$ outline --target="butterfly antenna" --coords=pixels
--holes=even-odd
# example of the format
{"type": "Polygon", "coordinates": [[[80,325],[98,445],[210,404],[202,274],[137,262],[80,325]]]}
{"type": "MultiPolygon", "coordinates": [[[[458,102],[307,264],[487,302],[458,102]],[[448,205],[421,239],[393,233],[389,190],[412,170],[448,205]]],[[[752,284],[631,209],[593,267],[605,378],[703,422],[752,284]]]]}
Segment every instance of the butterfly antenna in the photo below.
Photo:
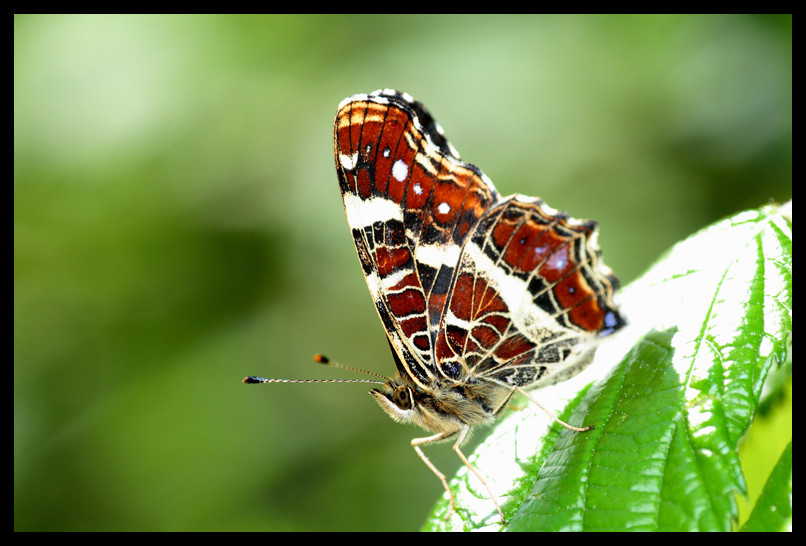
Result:
{"type": "Polygon", "coordinates": [[[375,376],[381,378],[385,382],[390,379],[385,376],[375,372],[342,364],[341,363],[332,361],[322,354],[316,354],[313,358],[315,362],[325,365],[347,370],[353,371],[375,376]]]}
{"type": "Polygon", "coordinates": [[[378,377],[385,381],[381,381],[369,379],[271,379],[255,376],[248,376],[244,378],[242,382],[250,384],[261,383],[362,383],[385,384],[389,379],[380,374],[330,361],[328,358],[320,354],[316,354],[313,361],[326,365],[338,368],[364,373],[378,377]]]}

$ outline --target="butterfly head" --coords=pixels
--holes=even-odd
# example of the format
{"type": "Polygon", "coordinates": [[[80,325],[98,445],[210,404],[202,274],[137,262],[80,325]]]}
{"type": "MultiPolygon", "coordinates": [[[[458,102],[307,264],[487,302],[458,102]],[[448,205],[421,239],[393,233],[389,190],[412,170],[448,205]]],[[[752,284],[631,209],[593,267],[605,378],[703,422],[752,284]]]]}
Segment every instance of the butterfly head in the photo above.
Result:
{"type": "Polygon", "coordinates": [[[380,389],[372,389],[370,392],[384,411],[394,420],[400,422],[409,422],[416,421],[415,415],[419,411],[417,402],[415,398],[416,392],[413,387],[406,384],[403,384],[396,379],[391,379],[380,389]]]}
{"type": "Polygon", "coordinates": [[[396,378],[390,379],[381,387],[370,391],[378,404],[393,420],[403,423],[412,423],[435,433],[453,433],[469,426],[490,422],[494,417],[484,404],[480,403],[480,399],[468,396],[467,387],[458,385],[442,385],[426,391],[399,374],[396,378]]]}

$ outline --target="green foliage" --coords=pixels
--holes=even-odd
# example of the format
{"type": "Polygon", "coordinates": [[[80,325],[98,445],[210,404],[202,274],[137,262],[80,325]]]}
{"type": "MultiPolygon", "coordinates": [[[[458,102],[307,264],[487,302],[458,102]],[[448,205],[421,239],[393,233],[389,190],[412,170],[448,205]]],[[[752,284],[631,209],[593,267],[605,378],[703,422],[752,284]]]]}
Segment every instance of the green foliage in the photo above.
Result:
{"type": "MultiPolygon", "coordinates": [[[[734,215],[677,244],[637,282],[623,290],[623,306],[631,327],[619,336],[628,347],[617,365],[568,404],[562,418],[572,423],[595,424],[595,430],[577,434],[554,424],[544,433],[539,432],[544,416],[527,410],[509,415],[471,457],[502,502],[507,521],[503,529],[514,531],[727,531],[737,527],[738,514],[735,495],[748,495],[739,454],[740,442],[756,417],[765,381],[774,364],[791,376],[791,366],[780,367],[791,359],[792,309],[792,265],[791,220],[782,209],[767,207],[734,215]]],[[[457,513],[449,514],[447,499],[440,500],[424,528],[432,530],[502,529],[492,504],[475,478],[464,470],[451,482],[457,497],[457,513]]],[[[789,442],[742,530],[781,530],[791,527],[791,428],[789,442]]],[[[791,412],[791,406],[769,410],[791,412]]]]}

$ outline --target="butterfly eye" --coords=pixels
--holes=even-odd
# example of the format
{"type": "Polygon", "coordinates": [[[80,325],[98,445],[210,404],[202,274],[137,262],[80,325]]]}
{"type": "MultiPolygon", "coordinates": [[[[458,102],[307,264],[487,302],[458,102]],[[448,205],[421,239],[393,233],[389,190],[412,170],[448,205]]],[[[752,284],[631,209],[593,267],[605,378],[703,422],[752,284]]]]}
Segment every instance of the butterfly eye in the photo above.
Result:
{"type": "Polygon", "coordinates": [[[408,391],[407,387],[401,385],[396,388],[393,392],[392,397],[393,402],[399,409],[406,410],[411,409],[412,405],[412,401],[408,391]]]}

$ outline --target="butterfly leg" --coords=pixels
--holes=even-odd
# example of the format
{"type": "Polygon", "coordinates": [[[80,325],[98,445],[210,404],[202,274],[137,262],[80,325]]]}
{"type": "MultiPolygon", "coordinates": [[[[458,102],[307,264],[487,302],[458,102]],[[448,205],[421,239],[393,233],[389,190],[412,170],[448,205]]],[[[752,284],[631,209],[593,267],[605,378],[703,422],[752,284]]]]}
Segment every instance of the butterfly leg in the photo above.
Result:
{"type": "Polygon", "coordinates": [[[445,490],[448,494],[450,499],[450,506],[451,510],[447,513],[446,520],[451,514],[456,511],[454,497],[452,492],[448,485],[445,475],[438,470],[422,451],[419,446],[433,443],[441,441],[451,437],[454,433],[442,432],[429,437],[411,439],[411,445],[421,459],[440,480],[445,490]]]}
{"type": "Polygon", "coordinates": [[[455,451],[462,461],[479,480],[483,484],[487,491],[490,498],[494,504],[499,515],[502,525],[506,523],[505,518],[496,497],[485,480],[480,473],[467,459],[460,449],[460,447],[466,438],[471,428],[467,427],[459,433],[459,436],[452,449],[455,451]]]}
{"type": "Polygon", "coordinates": [[[518,391],[550,417],[552,420],[557,422],[564,427],[575,432],[583,432],[594,429],[594,425],[590,425],[585,427],[575,427],[561,420],[551,411],[542,405],[533,398],[523,389],[517,388],[518,391]]]}

